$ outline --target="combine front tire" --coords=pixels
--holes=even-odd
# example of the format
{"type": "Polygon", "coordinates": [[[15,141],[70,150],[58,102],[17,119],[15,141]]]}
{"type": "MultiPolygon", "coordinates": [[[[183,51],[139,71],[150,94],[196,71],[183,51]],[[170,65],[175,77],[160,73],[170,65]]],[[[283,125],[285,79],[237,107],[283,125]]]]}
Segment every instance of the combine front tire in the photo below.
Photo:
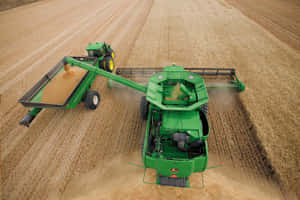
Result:
{"type": "Polygon", "coordinates": [[[147,120],[148,116],[149,103],[146,99],[146,96],[142,96],[140,106],[140,116],[141,120],[147,120]]]}
{"type": "Polygon", "coordinates": [[[100,94],[96,91],[88,91],[85,98],[84,103],[85,107],[91,110],[95,110],[98,106],[100,102],[100,94]]]}

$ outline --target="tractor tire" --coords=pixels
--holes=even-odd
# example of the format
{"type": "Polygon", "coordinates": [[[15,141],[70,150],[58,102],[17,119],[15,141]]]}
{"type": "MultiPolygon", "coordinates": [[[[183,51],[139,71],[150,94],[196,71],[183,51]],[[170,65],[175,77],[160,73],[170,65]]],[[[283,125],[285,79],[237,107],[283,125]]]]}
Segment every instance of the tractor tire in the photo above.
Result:
{"type": "Polygon", "coordinates": [[[112,73],[114,69],[114,62],[111,56],[106,56],[104,59],[103,64],[104,62],[104,69],[109,72],[112,73]]]}
{"type": "Polygon", "coordinates": [[[84,104],[87,109],[94,110],[98,107],[99,104],[101,99],[100,98],[100,94],[96,91],[88,91],[86,95],[84,100],[84,104]]]}
{"type": "Polygon", "coordinates": [[[208,112],[208,104],[206,103],[202,105],[201,108],[202,111],[205,115],[207,118],[208,112]]]}
{"type": "Polygon", "coordinates": [[[149,103],[146,99],[146,96],[142,96],[140,104],[140,119],[143,120],[147,120],[148,116],[149,107],[149,103]]]}
{"type": "Polygon", "coordinates": [[[99,61],[99,68],[105,70],[104,64],[104,60],[105,59],[99,61]]]}
{"type": "Polygon", "coordinates": [[[115,53],[112,49],[108,49],[107,51],[112,58],[114,59],[115,57],[115,53]]]}

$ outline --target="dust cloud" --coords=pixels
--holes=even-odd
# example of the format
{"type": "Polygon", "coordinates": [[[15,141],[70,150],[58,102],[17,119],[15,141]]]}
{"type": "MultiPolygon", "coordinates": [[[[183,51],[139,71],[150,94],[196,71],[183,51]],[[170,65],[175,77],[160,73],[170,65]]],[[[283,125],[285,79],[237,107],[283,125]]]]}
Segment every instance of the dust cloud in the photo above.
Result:
{"type": "MultiPolygon", "coordinates": [[[[233,179],[227,173],[234,173],[234,169],[223,170],[219,168],[215,170],[207,170],[204,175],[205,179],[205,189],[178,188],[146,184],[142,182],[144,169],[125,163],[129,162],[141,164],[140,152],[136,152],[128,154],[119,155],[109,160],[102,161],[91,171],[87,173],[73,178],[68,185],[61,199],[66,200],[90,200],[113,199],[176,199],[180,200],[187,199],[203,199],[208,200],[231,199],[245,199],[249,200],[260,199],[280,199],[275,197],[264,188],[262,189],[239,180],[233,179]]],[[[191,186],[201,186],[201,175],[197,173],[191,177],[191,186]]]]}
{"type": "MultiPolygon", "coordinates": [[[[141,97],[146,95],[143,93],[126,86],[114,81],[111,81],[111,86],[109,94],[113,100],[118,101],[122,101],[122,103],[126,104],[126,107],[135,108],[136,108],[139,106],[141,97]]],[[[140,84],[146,85],[146,83],[142,83],[140,84]]]]}
{"type": "MultiPolygon", "coordinates": [[[[232,111],[235,107],[237,98],[236,97],[238,93],[233,89],[227,88],[223,88],[221,89],[208,89],[208,91],[209,99],[213,99],[215,103],[215,105],[220,112],[232,111]]],[[[224,86],[224,85],[220,83],[218,86],[224,86]]],[[[214,85],[216,85],[215,83],[214,85]]]]}

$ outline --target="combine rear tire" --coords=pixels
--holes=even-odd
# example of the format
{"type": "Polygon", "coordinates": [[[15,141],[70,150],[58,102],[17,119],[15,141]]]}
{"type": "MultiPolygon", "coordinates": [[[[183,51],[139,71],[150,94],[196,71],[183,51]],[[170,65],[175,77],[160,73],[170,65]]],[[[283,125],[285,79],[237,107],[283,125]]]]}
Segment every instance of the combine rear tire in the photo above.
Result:
{"type": "Polygon", "coordinates": [[[105,70],[111,73],[113,72],[114,68],[114,62],[112,57],[110,56],[106,56],[104,59],[103,63],[105,70]]]}
{"type": "Polygon", "coordinates": [[[84,104],[87,109],[94,110],[97,108],[100,102],[100,94],[96,91],[88,91],[85,98],[84,103],[84,104]]]}
{"type": "Polygon", "coordinates": [[[147,120],[148,116],[149,103],[146,99],[146,96],[142,96],[140,106],[140,119],[143,120],[147,120]]]}
{"type": "Polygon", "coordinates": [[[141,156],[143,162],[143,157],[144,143],[145,137],[144,135],[142,142],[142,143],[141,147],[142,145],[141,150],[141,156]]]}
{"type": "Polygon", "coordinates": [[[202,111],[205,115],[207,118],[208,110],[208,104],[206,103],[202,105],[201,108],[202,111]]]}

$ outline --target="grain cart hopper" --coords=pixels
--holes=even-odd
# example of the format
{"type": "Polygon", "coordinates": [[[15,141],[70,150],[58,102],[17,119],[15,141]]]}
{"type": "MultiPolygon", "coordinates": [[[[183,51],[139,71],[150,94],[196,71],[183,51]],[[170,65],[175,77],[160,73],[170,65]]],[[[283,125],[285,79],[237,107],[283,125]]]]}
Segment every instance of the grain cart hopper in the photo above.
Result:
{"type": "MultiPolygon", "coordinates": [[[[113,74],[71,57],[65,57],[64,64],[74,65],[94,73],[132,88],[146,94],[141,100],[140,109],[141,119],[147,120],[147,126],[145,136],[142,147],[142,156],[144,168],[151,168],[157,170],[157,184],[181,187],[189,187],[189,176],[195,172],[202,172],[206,170],[208,158],[207,138],[209,134],[209,125],[206,117],[208,109],[207,105],[208,99],[207,88],[203,78],[199,75],[212,77],[217,76],[230,77],[231,80],[226,87],[234,88],[238,91],[242,91],[246,88],[243,83],[239,81],[235,73],[234,69],[200,68],[186,68],[174,65],[161,68],[118,68],[116,72],[118,74],[113,74]],[[151,75],[149,80],[147,86],[134,82],[123,77],[137,75],[151,75]]],[[[218,85],[211,85],[211,87],[218,87],[218,85]]]]}
{"type": "MultiPolygon", "coordinates": [[[[64,65],[63,58],[25,94],[19,101],[23,106],[32,108],[19,123],[28,127],[33,120],[43,108],[51,108],[70,109],[75,108],[78,103],[83,102],[86,108],[91,109],[96,109],[100,101],[100,96],[97,91],[91,91],[90,88],[96,76],[96,73],[84,70],[75,66],[68,66],[64,65]]],[[[96,42],[89,44],[86,48],[88,55],[87,57],[72,57],[72,58],[95,68],[105,70],[111,73],[114,69],[114,60],[115,54],[109,44],[96,42]]]]}

